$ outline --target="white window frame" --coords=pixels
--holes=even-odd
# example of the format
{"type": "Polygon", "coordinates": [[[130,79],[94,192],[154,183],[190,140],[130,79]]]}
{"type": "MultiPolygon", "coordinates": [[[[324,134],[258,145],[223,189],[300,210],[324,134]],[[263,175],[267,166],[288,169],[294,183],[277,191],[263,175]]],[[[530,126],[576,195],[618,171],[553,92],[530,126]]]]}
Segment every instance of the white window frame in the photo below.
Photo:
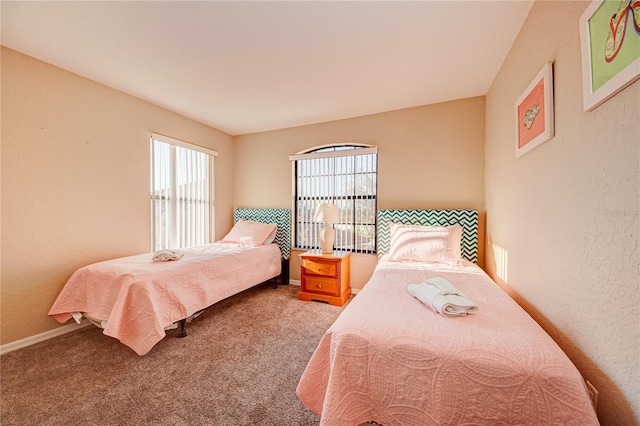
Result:
{"type": "MultiPolygon", "coordinates": [[[[150,161],[151,165],[150,182],[151,228],[151,250],[182,248],[190,245],[205,244],[214,241],[214,168],[215,164],[214,160],[218,155],[217,151],[206,148],[156,133],[150,133],[150,161]],[[178,199],[177,179],[176,175],[177,167],[183,167],[176,161],[179,149],[193,151],[209,156],[203,161],[207,161],[208,173],[205,182],[198,183],[198,195],[205,197],[203,201],[208,202],[204,210],[188,209],[189,218],[196,224],[190,228],[189,235],[178,235],[178,219],[186,217],[187,207],[182,205],[183,212],[179,212],[178,199]],[[157,219],[157,201],[159,197],[165,197],[166,224],[170,224],[165,241],[158,240],[157,228],[160,224],[157,219]],[[169,145],[168,159],[169,169],[161,171],[155,166],[156,150],[155,142],[159,142],[169,145]],[[155,188],[161,184],[169,186],[161,194],[157,194],[155,188]]],[[[185,172],[189,167],[184,167],[185,172]]]]}
{"type": "Polygon", "coordinates": [[[348,235],[347,241],[341,241],[340,237],[336,236],[335,250],[343,250],[361,254],[375,254],[377,250],[376,234],[377,230],[377,148],[373,146],[354,143],[345,143],[319,146],[290,156],[292,163],[293,186],[292,191],[294,218],[294,245],[297,249],[308,250],[318,249],[320,224],[313,224],[313,215],[314,205],[321,203],[335,203],[340,207],[340,222],[334,226],[338,234],[341,229],[348,235]],[[333,186],[337,188],[335,182],[327,184],[326,180],[335,180],[339,176],[351,175],[355,182],[356,176],[366,174],[373,175],[375,180],[373,195],[357,193],[354,186],[354,194],[346,194],[337,189],[332,190],[328,187],[333,186]],[[328,169],[334,170],[325,172],[319,170],[313,173],[316,180],[321,179],[324,183],[316,182],[302,184],[299,180],[298,169],[300,160],[321,160],[315,164],[326,164],[328,169]],[[347,161],[347,157],[355,157],[367,155],[368,167],[374,169],[365,172],[354,170],[345,174],[335,173],[336,169],[331,169],[339,162],[347,161]],[[368,222],[357,218],[359,210],[355,204],[366,199],[374,204],[368,222]],[[373,234],[370,241],[370,248],[362,247],[357,227],[372,228],[373,234]],[[306,185],[304,190],[305,194],[316,191],[312,186],[318,184],[322,194],[317,197],[299,194],[298,185],[306,185]],[[301,207],[301,198],[307,199],[306,208],[301,207]]]}

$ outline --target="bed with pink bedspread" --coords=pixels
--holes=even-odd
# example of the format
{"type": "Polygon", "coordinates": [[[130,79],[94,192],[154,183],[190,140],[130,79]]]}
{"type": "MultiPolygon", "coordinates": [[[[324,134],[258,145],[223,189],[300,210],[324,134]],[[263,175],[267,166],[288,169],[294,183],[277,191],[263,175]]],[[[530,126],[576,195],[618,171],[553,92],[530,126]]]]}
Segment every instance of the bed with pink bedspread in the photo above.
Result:
{"type": "MultiPolygon", "coordinates": [[[[392,260],[388,253],[381,257],[372,278],[350,303],[322,338],[298,385],[297,394],[306,405],[321,416],[321,425],[352,426],[371,420],[383,425],[511,425],[520,424],[543,425],[596,425],[598,421],[581,376],[567,356],[536,322],[505,293],[473,262],[463,259],[456,264],[392,260]],[[435,277],[445,278],[478,307],[477,312],[467,316],[447,317],[432,310],[408,292],[408,286],[435,277]]],[[[404,215],[380,211],[378,224],[379,230],[404,215]],[[389,216],[380,221],[380,214],[389,216]]],[[[476,223],[463,225],[471,233],[478,229],[476,223]]],[[[452,225],[457,219],[448,218],[444,225],[452,225]]],[[[416,214],[424,211],[409,211],[416,214]]]]}
{"type": "MultiPolygon", "coordinates": [[[[236,221],[245,217],[274,219],[272,214],[264,215],[264,211],[281,215],[276,242],[262,245],[224,241],[180,250],[181,258],[173,261],[154,261],[152,253],[131,256],[95,263],[78,269],[68,280],[50,310],[49,315],[62,323],[74,317],[78,322],[83,316],[104,329],[104,334],[116,338],[140,355],[146,354],[166,335],[165,330],[178,322],[182,322],[219,301],[266,281],[279,276],[284,268],[288,268],[289,250],[289,210],[238,209],[236,213],[236,221]]],[[[288,284],[288,274],[282,274],[284,284],[288,284]]]]}

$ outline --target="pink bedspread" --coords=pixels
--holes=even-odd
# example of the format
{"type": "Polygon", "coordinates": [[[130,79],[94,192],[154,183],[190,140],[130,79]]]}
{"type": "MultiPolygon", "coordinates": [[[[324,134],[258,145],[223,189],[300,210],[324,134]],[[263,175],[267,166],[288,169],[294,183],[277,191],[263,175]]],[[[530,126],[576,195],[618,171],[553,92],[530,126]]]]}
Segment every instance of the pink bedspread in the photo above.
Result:
{"type": "Polygon", "coordinates": [[[297,394],[304,403],[321,416],[321,425],[350,426],[373,420],[385,425],[419,426],[430,425],[597,425],[598,421],[589,399],[582,377],[568,358],[538,324],[476,266],[469,263],[462,267],[455,267],[389,262],[383,258],[370,281],[351,302],[323,337],[311,359],[298,385],[297,394]],[[436,276],[447,279],[479,307],[478,314],[462,317],[444,317],[432,311],[408,293],[406,286],[436,276]]]}
{"type": "Polygon", "coordinates": [[[78,269],[67,282],[48,314],[62,323],[72,318],[71,312],[79,312],[99,321],[107,321],[104,334],[116,338],[140,355],[144,355],[165,336],[165,327],[221,300],[278,275],[281,269],[281,257],[278,245],[272,244],[250,248],[230,243],[216,243],[184,250],[184,256],[176,261],[154,262],[152,253],[132,256],[100,262],[78,269]]]}

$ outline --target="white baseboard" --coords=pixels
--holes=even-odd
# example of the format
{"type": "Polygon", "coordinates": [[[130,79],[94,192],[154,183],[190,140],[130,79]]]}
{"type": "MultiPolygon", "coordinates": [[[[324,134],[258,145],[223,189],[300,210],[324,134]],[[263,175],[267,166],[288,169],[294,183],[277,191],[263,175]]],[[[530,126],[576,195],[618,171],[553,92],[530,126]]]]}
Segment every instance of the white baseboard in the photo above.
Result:
{"type": "Polygon", "coordinates": [[[79,324],[75,323],[61,327],[16,341],[5,344],[0,346],[0,355],[14,351],[62,335],[85,327],[92,324],[89,322],[84,320],[79,324]]]}

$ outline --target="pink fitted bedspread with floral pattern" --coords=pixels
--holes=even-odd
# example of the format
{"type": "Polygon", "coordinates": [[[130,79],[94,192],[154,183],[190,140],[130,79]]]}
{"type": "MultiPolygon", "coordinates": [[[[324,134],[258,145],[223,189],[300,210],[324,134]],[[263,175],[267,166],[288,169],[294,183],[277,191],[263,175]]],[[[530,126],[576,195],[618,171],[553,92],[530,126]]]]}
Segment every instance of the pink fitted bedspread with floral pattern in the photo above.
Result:
{"type": "Polygon", "coordinates": [[[297,394],[306,405],[321,416],[321,425],[352,426],[372,420],[384,425],[597,425],[598,421],[581,376],[567,356],[538,324],[505,293],[476,265],[465,263],[462,267],[404,262],[389,262],[383,256],[370,281],[356,296],[322,338],[298,385],[297,394]],[[434,312],[408,293],[406,286],[436,276],[447,279],[478,306],[478,313],[463,317],[445,317],[434,312]]]}
{"type": "Polygon", "coordinates": [[[244,247],[238,244],[219,242],[182,250],[184,254],[180,260],[161,262],[153,262],[153,253],[130,256],[96,263],[78,269],[67,282],[50,310],[49,315],[62,323],[70,319],[75,311],[99,321],[106,321],[104,334],[116,338],[140,355],[144,355],[166,335],[164,328],[219,301],[278,275],[281,270],[281,253],[276,243],[254,247],[244,247]]]}

